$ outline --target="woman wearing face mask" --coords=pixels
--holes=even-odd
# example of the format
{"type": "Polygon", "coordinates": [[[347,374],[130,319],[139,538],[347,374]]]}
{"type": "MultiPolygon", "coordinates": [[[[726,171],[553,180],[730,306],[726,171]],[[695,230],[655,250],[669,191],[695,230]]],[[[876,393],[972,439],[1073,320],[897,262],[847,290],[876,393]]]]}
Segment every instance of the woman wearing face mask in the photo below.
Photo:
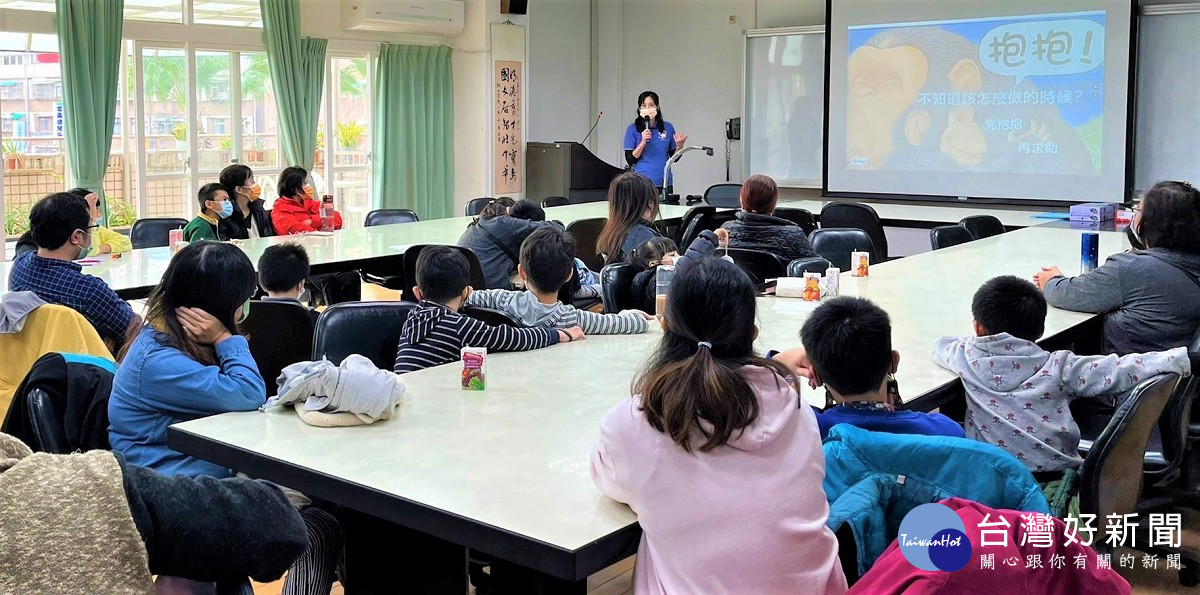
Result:
{"type": "Polygon", "coordinates": [[[183,239],[189,243],[202,240],[209,240],[220,241],[231,239],[223,231],[222,221],[229,218],[233,213],[234,207],[228,193],[220,183],[211,183],[202,186],[198,193],[200,212],[183,230],[183,239]]]}
{"type": "Polygon", "coordinates": [[[626,160],[634,172],[644,175],[660,190],[665,186],[669,195],[673,192],[672,180],[663,180],[664,169],[667,161],[677,149],[685,146],[688,138],[686,134],[677,133],[671,123],[665,121],[659,107],[659,97],[654,91],[643,91],[638,98],[639,111],[637,119],[628,126],[625,136],[624,145],[626,160]]]}
{"type": "MultiPolygon", "coordinates": [[[[305,169],[293,166],[285,169],[278,177],[277,186],[279,198],[275,203],[271,213],[273,227],[280,235],[290,235],[306,232],[314,232],[322,229],[322,219],[320,213],[321,203],[314,198],[312,186],[307,183],[308,173],[305,169]]],[[[333,229],[342,229],[342,216],[334,210],[332,225],[333,229]]]]}
{"type": "Polygon", "coordinates": [[[235,164],[227,167],[220,172],[219,181],[233,202],[232,214],[220,223],[222,235],[229,238],[244,239],[272,236],[276,235],[269,216],[261,200],[261,188],[256,182],[251,168],[242,164],[235,164]]]}
{"type": "Polygon", "coordinates": [[[1067,310],[1103,314],[1103,350],[1120,355],[1164,350],[1187,345],[1200,323],[1200,301],[1195,298],[1200,289],[1200,193],[1187,182],[1168,181],[1158,183],[1144,194],[1131,225],[1133,234],[1146,248],[1113,255],[1100,267],[1084,275],[1068,278],[1056,266],[1044,267],[1034,277],[1050,305],[1067,310]]]}

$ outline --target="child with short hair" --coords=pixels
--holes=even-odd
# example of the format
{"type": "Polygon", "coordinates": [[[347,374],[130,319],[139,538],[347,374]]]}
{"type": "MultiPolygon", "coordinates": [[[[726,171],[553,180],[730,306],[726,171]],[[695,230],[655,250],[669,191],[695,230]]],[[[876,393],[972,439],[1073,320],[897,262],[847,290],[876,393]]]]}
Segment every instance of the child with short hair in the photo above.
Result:
{"type": "Polygon", "coordinates": [[[1067,350],[1047,352],[1035,343],[1044,330],[1048,302],[1033,283],[1014,276],[1000,276],[987,281],[973,296],[974,337],[944,337],[936,343],[933,355],[938,364],[959,375],[965,388],[967,436],[1006,449],[1034,472],[1056,472],[1076,468],[1083,462],[1078,452],[1080,433],[1068,407],[1074,398],[1117,398],[1133,389],[1140,381],[1169,371],[1187,377],[1192,371],[1186,348],[1180,347],[1163,352],[1115,356],[1078,356],[1067,350]]]}
{"type": "Polygon", "coordinates": [[[545,326],[557,328],[581,327],[585,334],[637,334],[647,331],[647,321],[651,316],[637,310],[627,310],[617,314],[599,314],[561,303],[558,298],[559,291],[572,276],[574,268],[575,242],[568,234],[554,227],[543,227],[531,233],[521,245],[518,273],[525,283],[526,291],[495,289],[470,292],[465,305],[491,308],[502,311],[525,326],[545,326]]]}
{"type": "Polygon", "coordinates": [[[890,318],[886,312],[867,299],[851,297],[840,297],[828,301],[816,309],[801,329],[802,349],[788,351],[775,357],[781,361],[806,362],[797,367],[817,385],[824,385],[828,395],[835,403],[816,416],[823,439],[834,425],[846,423],[871,431],[905,434],[964,437],[963,429],[954,421],[939,413],[897,410],[889,386],[891,377],[898,369],[900,354],[892,349],[890,318]]]}
{"type": "Polygon", "coordinates": [[[296,243],[288,242],[267,247],[263,252],[258,262],[258,270],[259,284],[268,295],[260,300],[292,303],[306,308],[315,324],[319,315],[317,311],[304,305],[300,300],[305,290],[305,283],[309,275],[310,267],[308,256],[304,247],[296,243]]]}
{"type": "Polygon", "coordinates": [[[219,241],[229,239],[222,236],[219,227],[219,222],[233,214],[233,204],[225,187],[218,183],[210,183],[201,187],[197,194],[200,210],[197,216],[184,227],[182,233],[183,239],[189,243],[202,240],[212,240],[219,241]]]}
{"type": "Polygon", "coordinates": [[[454,246],[430,246],[423,250],[417,260],[415,294],[420,302],[409,314],[402,328],[394,369],[396,373],[410,372],[459,360],[462,346],[483,347],[491,351],[527,351],[584,338],[583,330],[576,326],[561,330],[552,328],[520,328],[488,325],[457,312],[472,292],[469,282],[469,262],[454,246]]]}
{"type": "Polygon", "coordinates": [[[757,334],[755,292],[749,278],[734,264],[717,258],[700,258],[675,275],[669,295],[661,346],[634,382],[635,395],[618,403],[602,418],[599,441],[591,457],[591,475],[600,492],[635,509],[643,531],[634,572],[635,593],[842,593],[847,589],[835,536],[826,525],[829,510],[822,483],[826,466],[812,409],[800,406],[791,373],[781,364],[755,356],[752,345],[757,334]]]}
{"type": "MultiPolygon", "coordinates": [[[[601,285],[597,274],[588,268],[584,261],[573,256],[575,274],[568,281],[560,292],[560,301],[571,301],[578,307],[585,307],[589,310],[602,312],[601,295],[601,285]]],[[[546,221],[545,211],[541,206],[529,200],[519,200],[509,210],[510,218],[539,222],[546,221]]],[[[554,227],[560,227],[559,223],[555,220],[554,227]]]]}
{"type": "Polygon", "coordinates": [[[99,195],[86,188],[78,187],[70,190],[69,192],[81,197],[87,202],[92,224],[96,226],[93,231],[94,236],[92,254],[119,254],[132,250],[132,244],[130,238],[103,225],[102,216],[99,206],[99,195]]]}
{"type": "Polygon", "coordinates": [[[670,263],[679,256],[678,249],[674,241],[665,237],[657,237],[646,241],[636,247],[629,255],[629,261],[643,269],[634,276],[631,287],[632,294],[638,301],[639,308],[648,312],[654,311],[655,305],[657,267],[664,263],[670,263]]]}

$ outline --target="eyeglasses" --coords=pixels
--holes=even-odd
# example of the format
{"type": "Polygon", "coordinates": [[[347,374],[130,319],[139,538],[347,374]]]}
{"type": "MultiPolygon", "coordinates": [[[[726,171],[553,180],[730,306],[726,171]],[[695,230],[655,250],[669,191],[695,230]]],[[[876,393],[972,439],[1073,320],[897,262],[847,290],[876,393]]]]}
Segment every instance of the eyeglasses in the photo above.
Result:
{"type": "Polygon", "coordinates": [[[92,224],[78,230],[88,235],[91,235],[91,230],[101,227],[99,224],[92,224]]]}

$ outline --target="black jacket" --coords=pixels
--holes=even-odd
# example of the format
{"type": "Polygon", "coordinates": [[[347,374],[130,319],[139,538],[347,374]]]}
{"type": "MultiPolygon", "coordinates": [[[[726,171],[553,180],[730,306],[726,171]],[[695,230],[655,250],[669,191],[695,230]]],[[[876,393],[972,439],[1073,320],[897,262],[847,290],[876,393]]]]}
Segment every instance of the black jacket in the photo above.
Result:
{"type": "Polygon", "coordinates": [[[790,261],[799,258],[816,256],[803,229],[791,221],[768,215],[739,211],[736,215],[736,220],[725,223],[722,227],[729,231],[730,239],[729,247],[737,249],[750,249],[773,253],[790,261]]]}
{"type": "Polygon", "coordinates": [[[236,199],[230,199],[235,201],[233,215],[219,222],[219,230],[222,237],[234,239],[249,239],[249,225],[254,224],[260,237],[268,237],[277,235],[270,218],[261,200],[252,201],[248,203],[250,213],[249,217],[244,216],[236,203],[236,199]]]}
{"type": "MultiPolygon", "coordinates": [[[[648,313],[655,313],[655,298],[657,291],[657,267],[651,267],[639,272],[634,278],[631,285],[632,295],[639,303],[637,308],[648,313]]],[[[713,255],[720,242],[714,232],[705,229],[688,247],[683,257],[694,261],[713,255]]],[[[677,276],[681,272],[681,268],[677,266],[676,272],[677,276]]]]}
{"type": "Polygon", "coordinates": [[[460,238],[458,245],[470,249],[478,258],[488,287],[475,289],[511,289],[510,276],[516,269],[521,245],[528,236],[541,226],[550,225],[561,225],[552,221],[532,221],[503,215],[477,222],[469,226],[460,238]]]}
{"type": "MultiPolygon", "coordinates": [[[[14,398],[0,431],[15,437],[39,451],[51,444],[39,444],[34,433],[25,395],[36,388],[45,392],[53,403],[62,426],[62,437],[66,444],[58,444],[54,454],[66,454],[76,451],[109,450],[108,429],[108,401],[114,374],[112,369],[91,363],[94,358],[73,356],[69,359],[60,353],[48,353],[36,361],[14,394],[14,398]]],[[[49,436],[47,440],[58,440],[49,436]]]]}

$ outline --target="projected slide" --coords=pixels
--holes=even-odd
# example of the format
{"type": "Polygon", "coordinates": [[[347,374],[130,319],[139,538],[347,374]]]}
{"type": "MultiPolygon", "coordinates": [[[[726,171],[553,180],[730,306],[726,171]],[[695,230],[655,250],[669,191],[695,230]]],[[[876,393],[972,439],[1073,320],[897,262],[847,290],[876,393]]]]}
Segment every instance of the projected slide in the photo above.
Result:
{"type": "Polygon", "coordinates": [[[831,95],[828,189],[884,193],[1063,200],[1117,199],[1124,188],[1128,61],[1128,15],[1117,25],[1109,11],[1101,9],[1046,13],[844,25],[838,47],[831,48],[830,87],[844,85],[844,95],[831,95]]]}

